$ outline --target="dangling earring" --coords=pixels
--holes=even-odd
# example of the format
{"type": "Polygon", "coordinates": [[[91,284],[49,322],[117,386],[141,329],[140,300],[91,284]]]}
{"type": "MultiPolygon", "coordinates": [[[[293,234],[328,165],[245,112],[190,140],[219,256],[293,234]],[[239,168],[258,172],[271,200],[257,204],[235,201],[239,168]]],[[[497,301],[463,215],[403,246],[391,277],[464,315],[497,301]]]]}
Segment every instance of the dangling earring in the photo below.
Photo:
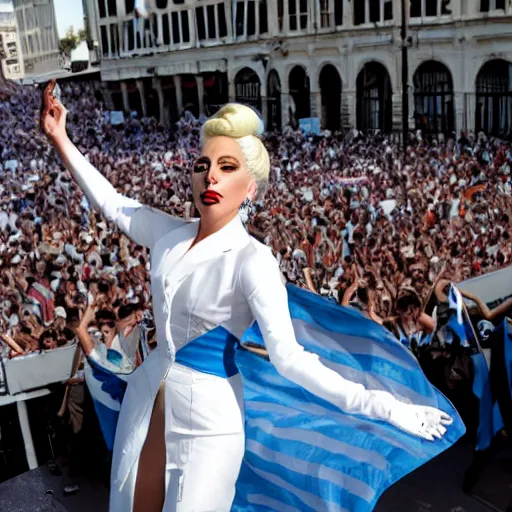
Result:
{"type": "Polygon", "coordinates": [[[251,207],[251,200],[248,198],[246,198],[243,202],[240,207],[240,209],[246,209],[250,207],[251,207]]]}
{"type": "Polygon", "coordinates": [[[246,198],[240,207],[239,213],[244,223],[247,223],[249,219],[252,212],[252,203],[250,199],[246,198]]]}

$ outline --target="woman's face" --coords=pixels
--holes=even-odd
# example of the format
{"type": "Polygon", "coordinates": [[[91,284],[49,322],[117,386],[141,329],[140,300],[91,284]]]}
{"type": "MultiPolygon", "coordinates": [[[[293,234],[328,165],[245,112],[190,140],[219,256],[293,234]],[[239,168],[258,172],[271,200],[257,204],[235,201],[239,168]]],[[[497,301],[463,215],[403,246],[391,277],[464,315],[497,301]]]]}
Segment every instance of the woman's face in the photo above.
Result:
{"type": "Polygon", "coordinates": [[[235,216],[241,205],[246,198],[253,199],[256,192],[256,183],[247,170],[245,159],[239,144],[232,138],[219,135],[208,140],[203,147],[200,155],[194,163],[192,171],[192,186],[194,202],[202,217],[206,217],[212,220],[218,220],[235,216]]]}
{"type": "Polygon", "coordinates": [[[111,344],[114,339],[116,335],[116,331],[115,326],[114,326],[110,324],[103,324],[100,328],[100,332],[102,333],[104,341],[104,343],[108,346],[111,344]]]}

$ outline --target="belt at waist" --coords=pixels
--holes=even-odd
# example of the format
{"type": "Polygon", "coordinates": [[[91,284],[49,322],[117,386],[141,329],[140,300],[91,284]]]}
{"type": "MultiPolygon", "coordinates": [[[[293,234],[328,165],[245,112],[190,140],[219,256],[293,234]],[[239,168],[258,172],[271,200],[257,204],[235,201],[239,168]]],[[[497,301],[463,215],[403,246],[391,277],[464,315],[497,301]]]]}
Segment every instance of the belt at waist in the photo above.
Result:
{"type": "Polygon", "coordinates": [[[198,371],[218,376],[224,378],[228,378],[238,373],[238,369],[235,363],[235,350],[239,340],[224,328],[220,326],[190,341],[176,352],[175,362],[198,371]]]}

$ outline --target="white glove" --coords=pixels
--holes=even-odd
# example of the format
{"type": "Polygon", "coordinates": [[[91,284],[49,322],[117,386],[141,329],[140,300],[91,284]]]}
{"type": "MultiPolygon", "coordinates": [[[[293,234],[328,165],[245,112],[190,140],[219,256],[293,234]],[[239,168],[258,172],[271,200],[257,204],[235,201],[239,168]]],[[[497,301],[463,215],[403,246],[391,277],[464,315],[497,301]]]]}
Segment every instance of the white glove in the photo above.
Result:
{"type": "Polygon", "coordinates": [[[440,439],[446,432],[445,424],[447,426],[453,423],[453,419],[447,414],[442,411],[432,407],[409,404],[404,403],[397,400],[392,408],[389,418],[389,423],[406,432],[413,435],[427,440],[432,441],[436,438],[440,439]]]}

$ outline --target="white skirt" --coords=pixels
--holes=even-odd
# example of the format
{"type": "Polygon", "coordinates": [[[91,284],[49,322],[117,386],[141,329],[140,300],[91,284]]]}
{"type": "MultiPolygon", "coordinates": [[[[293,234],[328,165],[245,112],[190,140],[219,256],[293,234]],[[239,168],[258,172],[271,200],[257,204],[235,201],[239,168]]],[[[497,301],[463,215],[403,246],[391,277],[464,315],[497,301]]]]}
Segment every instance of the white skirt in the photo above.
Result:
{"type": "MultiPolygon", "coordinates": [[[[166,490],[164,512],[228,512],[234,499],[235,487],[244,453],[244,416],[242,379],[240,373],[228,379],[203,373],[175,363],[170,368],[165,377],[166,490]]],[[[132,510],[139,458],[150,421],[138,422],[142,408],[144,420],[151,415],[156,389],[150,404],[132,402],[142,398],[141,389],[132,389],[136,385],[145,386],[140,377],[130,380],[120,414],[121,436],[125,438],[125,443],[116,437],[113,461],[110,512],[127,512],[132,510]],[[120,481],[116,461],[121,460],[128,451],[135,452],[128,475],[120,481]],[[131,436],[126,434],[131,423],[131,436]]]]}

